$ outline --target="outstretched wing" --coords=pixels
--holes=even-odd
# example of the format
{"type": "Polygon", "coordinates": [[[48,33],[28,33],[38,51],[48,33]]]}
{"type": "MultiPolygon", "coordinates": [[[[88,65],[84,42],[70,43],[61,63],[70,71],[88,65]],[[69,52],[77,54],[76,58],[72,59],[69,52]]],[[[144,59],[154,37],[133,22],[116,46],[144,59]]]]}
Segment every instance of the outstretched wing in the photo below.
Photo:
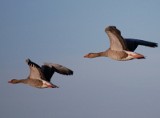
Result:
{"type": "Polygon", "coordinates": [[[29,66],[30,70],[30,73],[29,78],[36,79],[42,79],[43,77],[43,73],[41,71],[41,67],[37,64],[33,62],[29,59],[26,60],[26,61],[29,66]]]}
{"type": "Polygon", "coordinates": [[[49,82],[50,82],[51,78],[55,71],[53,70],[55,69],[51,69],[53,68],[47,65],[42,65],[42,67],[41,68],[44,76],[44,80],[45,80],[49,82]]]}
{"type": "Polygon", "coordinates": [[[48,81],[50,81],[51,78],[54,73],[55,72],[60,73],[58,74],[69,75],[73,75],[73,71],[69,69],[68,68],[58,64],[48,63],[46,63],[41,67],[44,75],[44,78],[48,81]]]}
{"type": "Polygon", "coordinates": [[[146,41],[138,39],[128,38],[123,39],[126,41],[127,46],[130,51],[134,51],[138,46],[139,45],[147,46],[150,47],[154,47],[152,48],[157,47],[158,47],[158,44],[154,42],[146,41]]]}
{"type": "Polygon", "coordinates": [[[113,50],[121,51],[122,50],[128,50],[126,44],[126,43],[122,36],[121,37],[121,32],[114,26],[110,26],[106,28],[105,31],[107,34],[109,38],[110,42],[110,48],[113,50]]]}

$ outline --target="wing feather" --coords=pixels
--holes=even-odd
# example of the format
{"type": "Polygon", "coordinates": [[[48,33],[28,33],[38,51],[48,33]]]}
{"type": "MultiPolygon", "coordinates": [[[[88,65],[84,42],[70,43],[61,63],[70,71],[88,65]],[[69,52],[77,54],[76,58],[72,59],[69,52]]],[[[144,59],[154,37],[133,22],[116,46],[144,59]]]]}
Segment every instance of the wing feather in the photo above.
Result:
{"type": "Polygon", "coordinates": [[[66,67],[59,64],[47,63],[45,63],[45,65],[51,68],[52,68],[53,71],[59,73],[59,74],[68,75],[73,75],[73,71],[70,69],[66,67]]]}
{"type": "Polygon", "coordinates": [[[107,34],[109,38],[110,42],[110,48],[113,50],[121,51],[122,50],[128,50],[126,44],[126,43],[122,36],[121,37],[121,32],[114,26],[110,26],[106,28],[105,31],[107,34]]]}
{"type": "Polygon", "coordinates": [[[127,44],[127,46],[130,51],[134,51],[138,46],[139,45],[140,45],[156,48],[154,47],[158,47],[158,43],[147,41],[139,39],[127,38],[125,38],[125,40],[127,44]]]}
{"type": "Polygon", "coordinates": [[[26,61],[29,66],[30,70],[29,78],[36,79],[42,79],[43,77],[43,73],[41,71],[41,67],[37,64],[33,62],[29,59],[26,60],[26,61]]]}

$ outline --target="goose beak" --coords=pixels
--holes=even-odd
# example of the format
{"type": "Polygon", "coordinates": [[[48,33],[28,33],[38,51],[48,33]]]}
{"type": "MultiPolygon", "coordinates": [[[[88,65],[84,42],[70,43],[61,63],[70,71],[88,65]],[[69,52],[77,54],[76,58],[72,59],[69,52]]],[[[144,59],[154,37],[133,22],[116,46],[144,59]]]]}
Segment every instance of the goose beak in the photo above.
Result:
{"type": "Polygon", "coordinates": [[[11,81],[8,81],[8,83],[11,83],[11,81]]]}
{"type": "Polygon", "coordinates": [[[87,54],[83,56],[85,57],[83,58],[88,58],[88,54],[87,54]]]}

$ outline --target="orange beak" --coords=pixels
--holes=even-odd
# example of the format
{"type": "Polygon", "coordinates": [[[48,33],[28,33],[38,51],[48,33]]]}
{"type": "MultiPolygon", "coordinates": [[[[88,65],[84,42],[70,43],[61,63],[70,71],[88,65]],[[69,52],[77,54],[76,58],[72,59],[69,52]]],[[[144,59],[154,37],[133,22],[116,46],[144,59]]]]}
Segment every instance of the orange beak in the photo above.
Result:
{"type": "Polygon", "coordinates": [[[8,83],[11,83],[11,81],[8,81],[8,83]]]}
{"type": "Polygon", "coordinates": [[[88,54],[87,53],[84,57],[84,58],[88,58],[88,54]]]}

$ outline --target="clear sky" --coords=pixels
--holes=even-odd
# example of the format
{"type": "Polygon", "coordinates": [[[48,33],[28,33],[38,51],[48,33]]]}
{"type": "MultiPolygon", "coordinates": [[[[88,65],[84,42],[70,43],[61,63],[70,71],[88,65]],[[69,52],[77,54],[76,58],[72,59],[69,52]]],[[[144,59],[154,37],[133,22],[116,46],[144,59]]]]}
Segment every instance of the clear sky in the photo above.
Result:
{"type": "Polygon", "coordinates": [[[82,57],[89,52],[97,52],[106,50],[109,46],[109,41],[104,29],[110,25],[114,25],[121,30],[123,37],[142,39],[159,43],[160,37],[160,6],[159,8],[160,2],[159,0],[104,0],[0,0],[0,68],[0,75],[1,79],[0,84],[0,117],[3,118],[159,118],[160,116],[160,73],[159,69],[160,63],[159,58],[160,60],[159,48],[138,47],[136,52],[146,55],[146,60],[135,60],[123,62],[113,60],[105,58],[86,59],[82,57]],[[55,89],[41,89],[33,88],[24,84],[13,85],[6,83],[13,78],[22,79],[27,77],[29,72],[28,66],[24,61],[28,58],[40,65],[45,62],[49,62],[61,64],[75,71],[73,76],[65,76],[57,74],[52,78],[52,82],[61,88],[55,89]]]}

